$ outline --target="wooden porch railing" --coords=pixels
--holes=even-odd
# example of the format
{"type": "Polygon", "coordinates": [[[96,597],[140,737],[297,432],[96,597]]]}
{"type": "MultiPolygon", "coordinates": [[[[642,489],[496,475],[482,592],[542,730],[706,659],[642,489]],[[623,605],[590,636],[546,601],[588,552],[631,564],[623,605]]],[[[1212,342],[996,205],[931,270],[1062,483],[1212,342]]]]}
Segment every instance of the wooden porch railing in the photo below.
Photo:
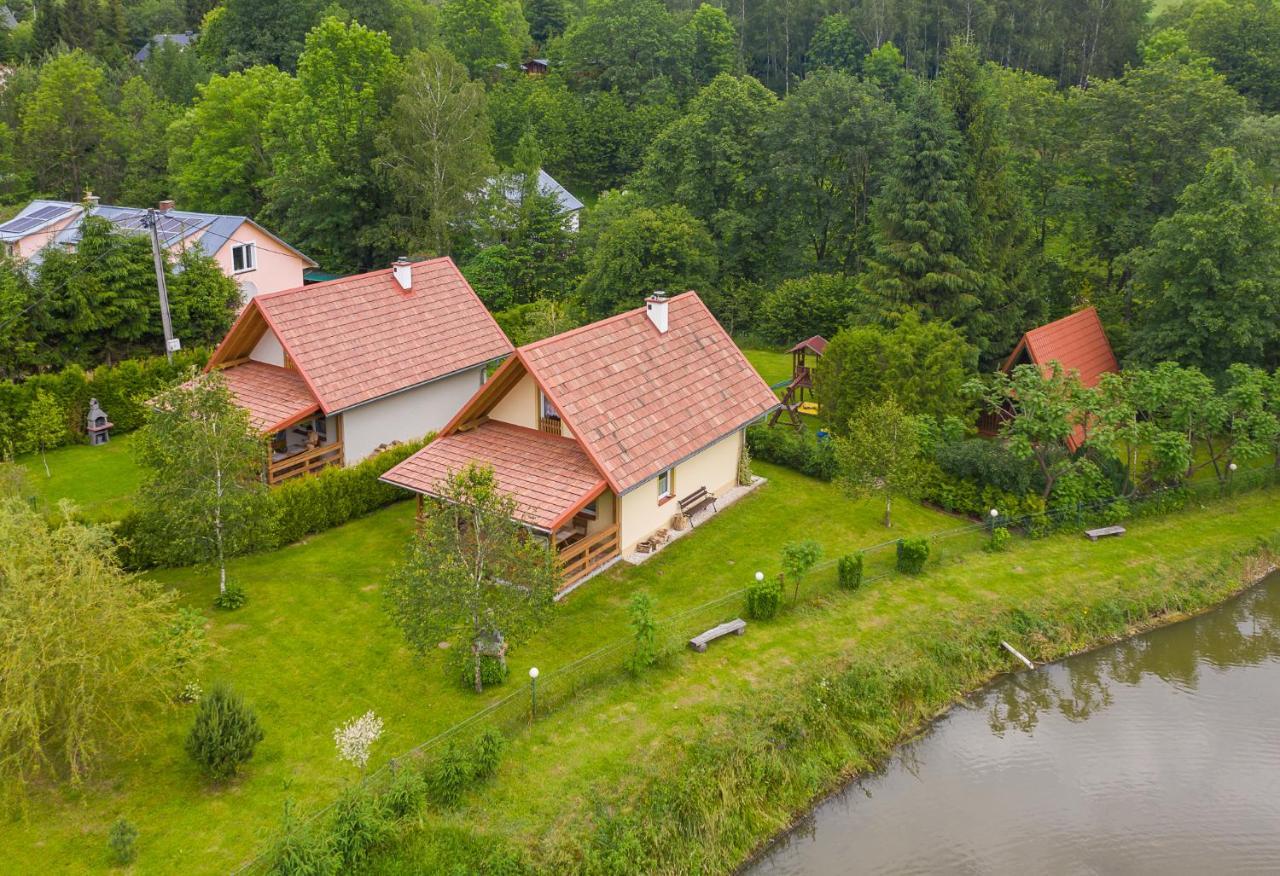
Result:
{"type": "Polygon", "coordinates": [[[562,580],[561,589],[570,585],[603,565],[619,553],[619,527],[615,524],[607,528],[590,535],[559,552],[558,559],[561,568],[562,580]]]}
{"type": "Polygon", "coordinates": [[[559,435],[563,435],[562,425],[562,421],[557,417],[540,416],[539,421],[539,430],[544,433],[559,435]]]}
{"type": "Polygon", "coordinates": [[[316,473],[329,465],[341,465],[343,458],[343,446],[341,442],[335,442],[276,461],[268,462],[267,479],[269,485],[274,485],[289,479],[316,473]]]}

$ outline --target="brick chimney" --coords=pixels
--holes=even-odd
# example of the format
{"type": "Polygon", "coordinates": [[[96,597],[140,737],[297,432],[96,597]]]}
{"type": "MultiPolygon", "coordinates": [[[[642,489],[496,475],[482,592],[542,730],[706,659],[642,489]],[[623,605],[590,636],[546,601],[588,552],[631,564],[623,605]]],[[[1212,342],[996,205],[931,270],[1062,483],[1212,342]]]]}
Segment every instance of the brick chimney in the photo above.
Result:
{"type": "Polygon", "coordinates": [[[665,292],[658,290],[645,299],[646,313],[648,317],[660,333],[666,333],[668,329],[668,300],[665,292]]]}
{"type": "Polygon", "coordinates": [[[407,257],[401,256],[392,265],[394,278],[402,290],[409,291],[412,287],[412,266],[407,257]]]}
{"type": "Polygon", "coordinates": [[[100,198],[90,190],[86,189],[83,196],[83,203],[90,209],[97,207],[100,201],[100,198]]]}
{"type": "Polygon", "coordinates": [[[158,201],[157,208],[156,208],[158,212],[167,212],[174,209],[175,205],[174,200],[168,199],[158,201]]]}

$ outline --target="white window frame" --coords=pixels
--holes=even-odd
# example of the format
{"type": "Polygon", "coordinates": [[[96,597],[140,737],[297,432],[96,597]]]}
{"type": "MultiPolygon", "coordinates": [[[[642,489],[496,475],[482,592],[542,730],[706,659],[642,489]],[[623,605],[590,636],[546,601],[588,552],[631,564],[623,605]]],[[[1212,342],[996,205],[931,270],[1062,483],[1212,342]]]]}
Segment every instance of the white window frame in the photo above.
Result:
{"type": "Polygon", "coordinates": [[[674,468],[669,468],[659,473],[657,477],[658,501],[663,501],[672,498],[674,491],[674,468]],[[665,478],[666,483],[664,488],[663,482],[665,478]]]}
{"type": "Polygon", "coordinates": [[[231,249],[231,253],[233,274],[239,274],[256,270],[256,243],[251,241],[241,244],[234,244],[231,249]],[[242,257],[241,260],[243,267],[236,268],[236,262],[237,250],[247,255],[247,258],[242,257]]]}

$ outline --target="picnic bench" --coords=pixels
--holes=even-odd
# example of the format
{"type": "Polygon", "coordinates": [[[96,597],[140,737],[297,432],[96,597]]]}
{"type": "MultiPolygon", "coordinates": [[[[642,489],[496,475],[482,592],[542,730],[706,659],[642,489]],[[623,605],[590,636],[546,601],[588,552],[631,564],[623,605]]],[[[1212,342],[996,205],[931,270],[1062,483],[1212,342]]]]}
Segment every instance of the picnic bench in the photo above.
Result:
{"type": "Polygon", "coordinates": [[[678,503],[681,513],[689,518],[691,529],[693,526],[692,514],[697,510],[709,503],[715,511],[716,496],[704,487],[700,487],[685,497],[680,499],[678,503]]]}
{"type": "Polygon", "coordinates": [[[706,651],[709,643],[723,636],[731,634],[744,635],[747,624],[741,617],[718,625],[689,640],[689,647],[700,653],[706,651]]]}
{"type": "Polygon", "coordinates": [[[1105,527],[1087,530],[1083,533],[1092,541],[1096,541],[1100,538],[1123,535],[1126,531],[1124,527],[1120,526],[1109,526],[1105,527]]]}

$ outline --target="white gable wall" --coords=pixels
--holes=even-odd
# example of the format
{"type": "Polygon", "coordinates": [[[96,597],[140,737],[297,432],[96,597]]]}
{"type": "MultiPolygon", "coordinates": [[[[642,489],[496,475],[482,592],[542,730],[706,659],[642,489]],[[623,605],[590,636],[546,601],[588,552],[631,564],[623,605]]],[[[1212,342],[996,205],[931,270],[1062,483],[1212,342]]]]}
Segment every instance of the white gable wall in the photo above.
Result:
{"type": "Polygon", "coordinates": [[[268,328],[264,333],[249,355],[252,360],[282,367],[284,366],[284,351],[282,345],[273,331],[268,328]]]}
{"type": "Polygon", "coordinates": [[[380,445],[396,441],[414,440],[447,424],[484,382],[485,366],[478,366],[471,369],[342,411],[342,424],[345,465],[352,465],[373,453],[380,445]]]}
{"type": "Polygon", "coordinates": [[[621,530],[619,538],[622,555],[632,553],[637,542],[646,538],[659,528],[669,527],[671,520],[679,511],[678,500],[703,487],[717,496],[722,495],[736,484],[738,463],[744,432],[739,430],[702,450],[674,467],[674,493],[672,498],[660,504],[656,476],[634,488],[621,497],[621,530]]]}

